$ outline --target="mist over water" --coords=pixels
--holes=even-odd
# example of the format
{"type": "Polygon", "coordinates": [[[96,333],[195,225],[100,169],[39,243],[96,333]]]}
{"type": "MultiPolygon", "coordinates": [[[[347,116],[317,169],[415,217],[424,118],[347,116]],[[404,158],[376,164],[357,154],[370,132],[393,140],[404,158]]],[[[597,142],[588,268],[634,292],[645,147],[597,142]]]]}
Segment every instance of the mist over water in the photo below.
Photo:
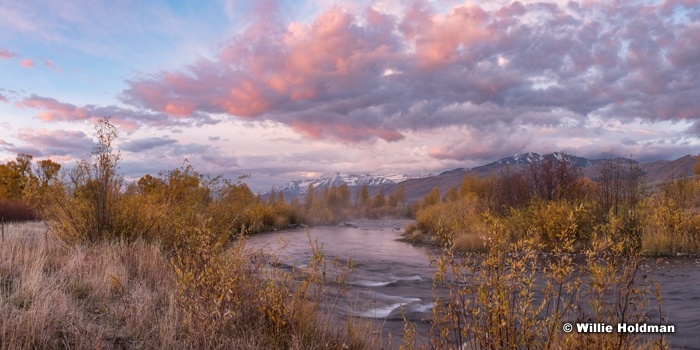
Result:
{"type": "MultiPolygon", "coordinates": [[[[397,347],[401,341],[405,318],[416,323],[419,334],[427,335],[434,297],[432,276],[435,269],[430,266],[431,256],[436,254],[433,248],[416,246],[399,241],[406,220],[352,221],[353,227],[319,226],[307,230],[302,229],[282,231],[255,235],[249,239],[249,246],[263,249],[272,254],[279,254],[280,263],[277,268],[301,271],[307,267],[312,254],[309,238],[322,246],[322,252],[329,260],[337,257],[342,264],[351,259],[355,267],[347,283],[348,292],[336,302],[334,317],[341,321],[348,316],[363,318],[372,321],[382,329],[384,342],[392,334],[392,346],[397,347]]],[[[642,273],[661,284],[662,296],[662,312],[668,323],[676,325],[676,333],[670,337],[672,349],[700,349],[700,266],[700,257],[678,257],[659,260],[648,258],[642,262],[642,273]]],[[[658,323],[658,314],[654,310],[650,323],[658,323]]],[[[650,305],[656,305],[653,294],[650,305]]],[[[438,288],[437,293],[445,292],[438,288]]]]}

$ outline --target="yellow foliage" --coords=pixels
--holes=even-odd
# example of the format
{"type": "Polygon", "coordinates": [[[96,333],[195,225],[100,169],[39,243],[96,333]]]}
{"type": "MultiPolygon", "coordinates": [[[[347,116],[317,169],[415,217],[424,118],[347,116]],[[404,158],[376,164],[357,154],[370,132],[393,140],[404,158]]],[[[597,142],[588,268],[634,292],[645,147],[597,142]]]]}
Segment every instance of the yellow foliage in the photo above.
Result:
{"type": "Polygon", "coordinates": [[[483,220],[477,206],[477,198],[473,195],[467,195],[456,201],[450,202],[441,202],[427,207],[418,211],[416,217],[417,229],[424,232],[430,233],[435,235],[445,244],[451,245],[457,233],[462,232],[469,234],[474,234],[483,235],[483,220]]]}

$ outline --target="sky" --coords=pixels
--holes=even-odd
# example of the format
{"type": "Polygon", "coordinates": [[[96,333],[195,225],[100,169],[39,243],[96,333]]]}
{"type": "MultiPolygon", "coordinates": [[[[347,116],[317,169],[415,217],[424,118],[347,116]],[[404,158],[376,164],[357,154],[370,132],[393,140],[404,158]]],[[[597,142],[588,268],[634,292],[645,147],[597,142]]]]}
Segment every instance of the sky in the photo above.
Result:
{"type": "Polygon", "coordinates": [[[128,180],[189,164],[201,172],[233,178],[246,174],[252,190],[264,191],[293,179],[315,177],[328,172],[384,174],[414,174],[477,166],[518,153],[562,151],[594,159],[620,155],[642,161],[672,159],[700,152],[700,4],[697,0],[543,1],[426,1],[390,0],[330,1],[326,0],[104,1],[7,0],[0,2],[0,163],[14,159],[19,152],[33,155],[35,159],[51,159],[69,167],[89,155],[94,145],[94,122],[107,115],[120,132],[115,146],[123,156],[119,168],[128,180]]]}

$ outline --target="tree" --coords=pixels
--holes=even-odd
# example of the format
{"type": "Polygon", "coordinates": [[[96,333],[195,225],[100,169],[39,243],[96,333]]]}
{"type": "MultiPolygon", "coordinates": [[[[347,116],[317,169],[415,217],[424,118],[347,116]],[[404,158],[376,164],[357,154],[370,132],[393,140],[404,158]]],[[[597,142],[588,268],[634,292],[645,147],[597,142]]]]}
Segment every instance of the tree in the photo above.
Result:
{"type": "Polygon", "coordinates": [[[440,191],[438,187],[434,187],[423,199],[423,208],[434,205],[440,202],[440,191]]]}
{"type": "Polygon", "coordinates": [[[463,179],[460,185],[459,191],[460,197],[464,197],[471,193],[475,194],[480,197],[484,195],[488,190],[489,184],[489,180],[480,177],[480,176],[473,173],[468,173],[463,179]]]}
{"type": "Polygon", "coordinates": [[[284,196],[283,191],[280,190],[277,194],[277,201],[276,201],[278,205],[287,205],[286,200],[284,196]]]}
{"type": "Polygon", "coordinates": [[[109,118],[105,117],[98,120],[95,126],[96,143],[90,158],[80,160],[74,168],[68,173],[68,181],[60,186],[49,195],[50,203],[44,209],[45,216],[49,219],[50,227],[57,235],[59,239],[72,243],[84,240],[95,241],[100,239],[121,237],[130,233],[127,227],[122,226],[121,217],[121,209],[123,177],[117,173],[120,154],[114,151],[112,146],[117,136],[116,128],[110,123],[109,118]]]}
{"type": "Polygon", "coordinates": [[[564,199],[572,199],[582,195],[578,189],[577,184],[582,175],[581,171],[570,159],[568,155],[562,153],[562,156],[557,158],[553,155],[548,155],[543,159],[528,166],[528,173],[530,186],[534,195],[544,200],[548,201],[564,199]]]}
{"type": "Polygon", "coordinates": [[[347,184],[343,184],[339,186],[334,186],[324,189],[323,201],[323,205],[330,210],[332,217],[327,219],[332,222],[343,220],[346,218],[345,211],[349,206],[350,202],[349,190],[347,184]]]}
{"type": "Polygon", "coordinates": [[[443,201],[448,202],[454,202],[458,200],[459,200],[460,196],[458,188],[455,186],[451,186],[448,190],[443,199],[443,201]]]}
{"type": "Polygon", "coordinates": [[[531,194],[527,180],[523,174],[508,168],[501,172],[498,176],[490,179],[491,185],[488,190],[485,201],[487,208],[493,212],[503,215],[507,215],[511,208],[518,208],[523,207],[528,204],[531,198],[531,194]]]}
{"type": "Polygon", "coordinates": [[[274,187],[273,187],[270,192],[268,198],[268,204],[272,206],[274,206],[277,199],[277,195],[275,190],[274,187]]]}
{"type": "Polygon", "coordinates": [[[400,184],[391,194],[389,197],[388,204],[393,208],[395,208],[406,201],[405,188],[403,184],[400,184]]]}
{"type": "Polygon", "coordinates": [[[57,180],[61,165],[49,159],[38,161],[38,166],[36,169],[36,176],[39,182],[39,186],[42,188],[46,188],[53,181],[57,180]]]}
{"type": "Polygon", "coordinates": [[[29,184],[32,178],[31,163],[33,156],[26,154],[19,154],[15,161],[11,161],[5,164],[0,164],[0,199],[22,200],[24,195],[24,190],[29,184]]]}
{"type": "Polygon", "coordinates": [[[146,174],[137,181],[137,186],[139,194],[146,195],[155,194],[161,192],[165,189],[165,181],[159,178],[154,177],[150,174],[146,174]]]}
{"type": "Polygon", "coordinates": [[[92,224],[94,230],[97,234],[110,236],[115,234],[117,216],[116,205],[123,183],[122,175],[117,174],[118,166],[121,156],[119,152],[113,152],[112,146],[117,136],[116,128],[109,122],[109,118],[100,118],[95,126],[97,141],[90,161],[82,160],[74,170],[71,178],[85,181],[76,183],[84,189],[86,197],[94,211],[92,224]]]}
{"type": "Polygon", "coordinates": [[[386,200],[384,190],[385,189],[381,188],[379,193],[377,193],[373,199],[372,203],[372,207],[375,208],[381,208],[386,204],[386,200]]]}
{"type": "Polygon", "coordinates": [[[370,197],[368,187],[365,183],[363,186],[362,184],[360,191],[358,195],[358,204],[357,204],[359,208],[367,208],[369,205],[370,197]]]}
{"type": "Polygon", "coordinates": [[[315,191],[313,184],[309,184],[307,192],[305,196],[305,199],[304,203],[307,211],[311,209],[314,203],[315,191]]]}
{"type": "Polygon", "coordinates": [[[631,208],[636,207],[641,200],[644,191],[643,184],[643,172],[637,163],[633,161],[617,159],[605,159],[599,166],[596,180],[598,184],[596,196],[599,211],[599,215],[606,216],[611,209],[616,215],[621,205],[625,205],[631,208]]]}

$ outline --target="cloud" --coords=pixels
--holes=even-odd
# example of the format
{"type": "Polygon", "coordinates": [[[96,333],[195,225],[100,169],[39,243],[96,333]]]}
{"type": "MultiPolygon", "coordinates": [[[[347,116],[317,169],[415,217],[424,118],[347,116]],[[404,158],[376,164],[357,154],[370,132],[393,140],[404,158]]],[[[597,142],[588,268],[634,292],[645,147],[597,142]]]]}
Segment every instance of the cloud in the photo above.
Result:
{"type": "Polygon", "coordinates": [[[503,131],[496,133],[485,133],[478,130],[463,130],[452,133],[457,135],[456,140],[446,140],[442,145],[434,147],[428,150],[428,156],[432,158],[443,160],[456,160],[463,161],[467,160],[486,161],[490,161],[501,158],[506,154],[514,154],[522,151],[529,150],[526,148],[532,144],[531,136],[527,134],[521,135],[514,132],[508,132],[504,127],[503,131]]]}
{"type": "Polygon", "coordinates": [[[16,57],[20,56],[17,53],[9,51],[5,49],[0,49],[0,58],[4,59],[8,59],[16,57]]]}
{"type": "Polygon", "coordinates": [[[223,43],[214,59],[202,59],[182,68],[129,80],[120,98],[125,103],[174,117],[196,113],[221,113],[237,119],[277,121],[312,139],[336,139],[351,143],[377,139],[400,141],[408,130],[426,130],[448,126],[479,128],[506,125],[563,125],[556,112],[583,120],[595,115],[626,122],[640,119],[648,121],[700,121],[700,28],[697,8],[687,2],[651,4],[644,2],[593,2],[563,4],[532,2],[484,6],[457,5],[441,12],[418,0],[401,13],[387,13],[371,8],[354,12],[337,7],[328,8],[308,23],[283,22],[273,14],[270,20],[255,22],[246,30],[223,43]],[[696,19],[677,20],[668,11],[681,11],[696,19]]]}
{"type": "Polygon", "coordinates": [[[199,172],[216,176],[221,174],[228,178],[235,178],[243,173],[238,164],[238,157],[211,145],[196,143],[185,143],[181,140],[172,139],[163,137],[154,137],[134,140],[121,145],[117,148],[129,152],[121,166],[127,178],[136,179],[146,174],[171,169],[189,164],[195,167],[199,172]]]}
{"type": "Polygon", "coordinates": [[[67,121],[72,122],[89,121],[93,122],[102,117],[109,116],[114,124],[130,133],[144,125],[161,129],[174,127],[199,126],[210,124],[217,124],[219,121],[204,113],[194,112],[190,115],[181,116],[177,118],[172,118],[162,113],[112,106],[105,107],[92,105],[78,106],[69,103],[61,102],[54,98],[33,95],[16,103],[16,106],[40,110],[36,117],[44,121],[67,121]]]}
{"type": "Polygon", "coordinates": [[[208,163],[215,165],[221,169],[225,169],[230,170],[237,169],[239,168],[238,163],[238,157],[221,155],[203,154],[201,157],[202,160],[208,163]]]}
{"type": "Polygon", "coordinates": [[[126,142],[120,146],[120,149],[134,153],[138,153],[150,150],[154,148],[173,144],[178,142],[176,140],[163,137],[153,137],[147,138],[134,140],[126,142]]]}
{"type": "Polygon", "coordinates": [[[59,67],[56,66],[52,61],[52,60],[47,59],[44,61],[44,65],[53,71],[58,72],[63,72],[63,69],[59,67]]]}
{"type": "Polygon", "coordinates": [[[38,129],[34,130],[24,128],[19,130],[15,137],[24,143],[19,145],[11,143],[6,143],[0,144],[4,150],[14,154],[23,153],[31,154],[36,157],[69,156],[76,158],[89,154],[94,146],[93,140],[81,131],[38,129]]]}
{"type": "Polygon", "coordinates": [[[28,69],[33,67],[34,65],[34,63],[32,59],[25,59],[20,62],[21,66],[28,69]]]}

